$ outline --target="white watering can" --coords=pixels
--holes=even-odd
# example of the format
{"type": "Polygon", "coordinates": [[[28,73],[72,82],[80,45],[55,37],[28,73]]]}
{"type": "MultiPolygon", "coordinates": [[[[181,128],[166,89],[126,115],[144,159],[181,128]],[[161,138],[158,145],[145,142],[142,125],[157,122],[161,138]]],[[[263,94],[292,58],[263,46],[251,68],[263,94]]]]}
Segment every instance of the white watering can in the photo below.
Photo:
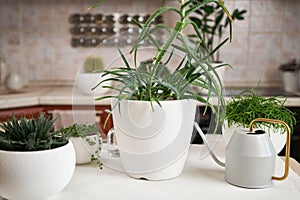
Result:
{"type": "Polygon", "coordinates": [[[220,165],[225,167],[225,180],[229,183],[236,186],[248,188],[261,188],[270,187],[272,184],[272,180],[283,180],[288,176],[289,170],[290,141],[290,128],[286,123],[280,120],[261,118],[256,118],[250,124],[249,131],[242,129],[235,130],[235,131],[226,147],[226,153],[225,158],[226,164],[222,162],[216,157],[207,141],[207,139],[196,122],[195,127],[201,136],[213,159],[220,165]],[[263,122],[278,123],[283,125],[287,131],[285,159],[285,171],[283,177],[277,177],[273,176],[275,168],[276,154],[268,133],[264,131],[260,130],[253,131],[253,126],[255,122],[263,122]]]}

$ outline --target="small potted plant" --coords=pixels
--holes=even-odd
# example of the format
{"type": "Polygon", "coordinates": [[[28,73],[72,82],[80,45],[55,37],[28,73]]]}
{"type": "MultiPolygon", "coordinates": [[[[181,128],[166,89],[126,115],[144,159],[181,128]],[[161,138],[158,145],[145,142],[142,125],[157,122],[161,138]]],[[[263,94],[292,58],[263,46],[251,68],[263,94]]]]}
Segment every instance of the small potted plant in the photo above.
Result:
{"type": "Polygon", "coordinates": [[[300,69],[300,60],[298,61],[295,59],[293,59],[288,62],[284,63],[280,65],[279,70],[282,71],[283,77],[283,87],[285,91],[293,92],[297,92],[299,88],[298,85],[298,73],[300,69]]]}
{"type": "Polygon", "coordinates": [[[76,163],[79,164],[84,164],[88,163],[92,161],[96,161],[97,165],[101,168],[102,168],[102,164],[99,158],[99,156],[101,149],[102,140],[98,128],[95,124],[73,124],[73,125],[66,127],[60,128],[59,132],[69,137],[73,144],[75,149],[76,157],[76,163]]]}
{"type": "Polygon", "coordinates": [[[72,144],[67,137],[58,132],[54,132],[53,125],[55,120],[51,120],[43,114],[36,118],[28,119],[22,116],[19,122],[13,114],[12,119],[0,125],[0,196],[9,199],[45,199],[59,192],[68,184],[72,177],[75,169],[75,152],[72,144]]]}
{"type": "MultiPolygon", "coordinates": [[[[232,98],[227,102],[226,109],[226,119],[225,123],[223,127],[223,134],[225,137],[225,141],[228,142],[235,129],[240,128],[248,128],[251,121],[256,118],[265,118],[281,120],[287,123],[291,129],[291,133],[293,132],[293,128],[296,123],[295,113],[291,112],[289,109],[284,106],[286,99],[282,99],[278,97],[265,97],[255,94],[254,88],[252,88],[243,92],[232,98]]],[[[283,126],[278,124],[268,123],[256,123],[254,128],[258,128],[264,130],[269,134],[276,152],[279,153],[285,145],[286,136],[285,130],[283,126]]]]}
{"type": "MultiPolygon", "coordinates": [[[[100,87],[111,89],[111,94],[101,96],[96,100],[111,99],[112,112],[115,134],[121,161],[125,172],[130,176],[136,178],[144,178],[150,180],[164,180],[179,176],[182,172],[192,136],[194,121],[197,103],[203,103],[206,107],[210,107],[216,115],[216,130],[222,119],[222,105],[224,101],[222,94],[222,83],[210,61],[210,56],[214,53],[209,51],[202,39],[202,34],[195,23],[188,19],[198,9],[210,3],[218,3],[230,19],[230,15],[222,1],[209,0],[192,4],[195,1],[178,0],[178,7],[164,5],[153,12],[144,24],[132,19],[139,29],[139,34],[131,49],[118,47],[116,56],[111,69],[100,70],[104,80],[99,82],[100,87]],[[149,28],[151,23],[159,16],[167,12],[174,12],[180,16],[174,27],[169,27],[165,24],[158,24],[149,28]],[[191,43],[191,39],[183,33],[187,26],[191,26],[199,39],[197,43],[191,43]],[[208,96],[202,97],[192,87],[200,87],[208,90],[208,96]],[[108,81],[114,81],[114,85],[110,87],[103,85],[108,81]],[[210,98],[212,94],[216,96],[216,102],[212,103],[210,98]],[[152,44],[147,46],[144,44],[152,44]]],[[[103,0],[94,6],[102,4],[103,0]]],[[[221,45],[213,50],[218,49],[221,45]]]]}
{"type": "MultiPolygon", "coordinates": [[[[88,56],[85,60],[82,66],[77,75],[76,82],[77,87],[79,91],[83,94],[90,95],[100,95],[107,92],[107,89],[99,88],[92,90],[99,81],[101,81],[101,75],[98,74],[100,73],[94,73],[97,71],[102,70],[104,69],[104,65],[102,59],[98,56],[88,56]]],[[[110,84],[108,81],[107,85],[109,86],[110,84]]]]}

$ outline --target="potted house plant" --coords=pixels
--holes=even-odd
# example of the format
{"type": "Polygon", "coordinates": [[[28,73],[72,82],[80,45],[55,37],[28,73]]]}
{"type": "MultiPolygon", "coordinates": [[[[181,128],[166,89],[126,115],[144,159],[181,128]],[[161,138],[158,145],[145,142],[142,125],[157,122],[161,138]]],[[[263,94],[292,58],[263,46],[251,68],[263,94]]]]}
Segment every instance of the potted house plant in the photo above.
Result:
{"type": "MultiPolygon", "coordinates": [[[[275,119],[283,121],[287,123],[291,129],[291,133],[293,132],[293,128],[296,123],[295,113],[292,112],[284,106],[286,99],[281,99],[278,97],[265,97],[255,94],[254,88],[241,93],[231,99],[227,102],[226,109],[226,114],[225,118],[226,120],[223,127],[223,134],[225,137],[225,141],[228,142],[235,129],[240,128],[248,128],[251,121],[256,118],[264,118],[275,119]]],[[[257,123],[253,128],[258,128],[266,131],[270,136],[270,138],[277,153],[281,151],[285,144],[286,137],[286,133],[284,127],[278,124],[261,123],[257,123]]]]}
{"type": "Polygon", "coordinates": [[[20,122],[12,115],[12,121],[8,120],[0,125],[0,156],[0,196],[9,199],[45,199],[59,192],[68,184],[71,179],[75,169],[75,153],[72,143],[68,141],[68,138],[58,132],[53,132],[53,124],[55,120],[51,120],[43,115],[36,118],[28,119],[21,117],[20,122]]]}
{"type": "MultiPolygon", "coordinates": [[[[189,17],[190,20],[194,22],[202,33],[205,42],[210,52],[213,52],[214,48],[218,45],[226,42],[227,38],[222,41],[222,37],[226,29],[230,24],[230,20],[223,11],[222,7],[218,4],[208,4],[195,11],[195,14],[189,17]]],[[[216,51],[211,57],[212,65],[216,67],[216,71],[223,83],[223,78],[225,74],[225,67],[217,67],[222,65],[222,61],[220,58],[220,52],[216,51]]],[[[244,14],[248,11],[241,9],[235,8],[231,14],[231,18],[233,21],[238,20],[244,20],[244,14]]],[[[205,0],[196,0],[189,6],[193,6],[200,2],[202,2],[205,0]]],[[[201,93],[207,94],[207,90],[202,90],[201,93]]],[[[198,39],[193,33],[190,37],[198,39]]]]}
{"type": "Polygon", "coordinates": [[[293,59],[289,61],[280,65],[279,70],[282,71],[283,77],[283,87],[285,91],[293,92],[297,92],[299,88],[298,85],[298,73],[300,69],[300,61],[295,60],[297,59],[293,59]]]}
{"type": "MultiPolygon", "coordinates": [[[[201,31],[206,44],[207,44],[207,48],[212,52],[216,44],[222,43],[221,39],[224,33],[224,31],[230,24],[230,20],[224,13],[222,7],[218,4],[208,4],[195,11],[195,15],[189,17],[191,21],[193,21],[201,31]]],[[[234,22],[234,20],[244,20],[244,15],[247,11],[245,9],[241,9],[235,8],[231,14],[231,18],[234,22]]],[[[213,63],[221,63],[219,52],[218,50],[211,58],[213,63]]],[[[196,5],[198,2],[202,2],[205,0],[199,0],[192,2],[192,6],[196,5]]],[[[195,38],[195,34],[190,36],[195,38]]]]}
{"type": "Polygon", "coordinates": [[[88,163],[92,161],[96,161],[98,166],[102,169],[102,164],[99,158],[99,156],[101,149],[102,140],[98,128],[95,124],[73,124],[73,125],[66,127],[60,128],[59,132],[69,137],[72,142],[73,143],[76,155],[76,164],[84,164],[88,163]]]}
{"type": "MultiPolygon", "coordinates": [[[[187,154],[192,134],[197,103],[200,102],[211,108],[216,115],[216,128],[222,120],[222,106],[224,102],[220,80],[209,58],[220,46],[212,52],[202,50],[208,50],[195,23],[187,18],[197,9],[210,3],[216,3],[220,5],[226,14],[230,16],[222,1],[207,0],[189,7],[193,1],[179,0],[179,8],[165,5],[154,11],[149,17],[145,24],[141,24],[133,19],[140,29],[140,33],[132,49],[128,51],[118,48],[119,55],[115,55],[123,62],[112,62],[113,68],[100,71],[104,79],[98,84],[103,87],[111,89],[113,94],[100,96],[97,100],[112,99],[112,112],[117,143],[124,170],[127,174],[135,178],[144,178],[150,180],[163,180],[176,177],[181,174],[187,154]],[[180,19],[172,29],[164,24],[159,24],[149,28],[150,23],[158,16],[166,12],[174,12],[178,14],[180,19]],[[184,36],[183,32],[187,26],[192,26],[199,40],[197,44],[192,44],[189,37],[184,36]],[[193,86],[208,89],[208,95],[203,97],[193,90],[193,86]],[[157,31],[164,32],[164,40],[158,39],[157,31]],[[103,85],[108,81],[114,81],[115,85],[108,87],[103,85]],[[210,98],[214,94],[217,100],[213,105],[210,98]],[[151,41],[152,47],[143,46],[151,41]],[[111,77],[106,78],[109,74],[111,77]]],[[[95,7],[99,5],[104,1],[100,1],[95,7]]]]}
{"type": "MultiPolygon", "coordinates": [[[[95,71],[104,69],[104,65],[102,60],[99,56],[91,55],[86,58],[82,66],[77,75],[76,82],[77,87],[79,91],[83,94],[90,95],[100,95],[108,91],[106,90],[108,89],[98,88],[92,91],[92,89],[101,79],[101,75],[100,77],[99,73],[94,73],[95,71]]],[[[110,82],[106,83],[109,84],[109,83],[110,82]]]]}

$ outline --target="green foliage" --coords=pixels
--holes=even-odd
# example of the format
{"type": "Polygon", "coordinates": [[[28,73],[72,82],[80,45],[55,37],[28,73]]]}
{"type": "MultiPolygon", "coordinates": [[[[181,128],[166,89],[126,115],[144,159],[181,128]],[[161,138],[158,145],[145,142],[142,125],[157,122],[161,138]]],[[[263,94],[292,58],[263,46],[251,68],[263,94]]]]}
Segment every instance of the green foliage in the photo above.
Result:
{"type": "Polygon", "coordinates": [[[67,127],[63,127],[58,131],[61,133],[65,135],[67,135],[67,137],[82,137],[82,138],[87,136],[91,134],[94,134],[99,132],[98,127],[94,124],[74,124],[72,125],[67,127]]]}
{"type": "Polygon", "coordinates": [[[97,70],[102,70],[104,65],[102,59],[99,57],[94,57],[90,56],[88,57],[87,57],[83,65],[84,69],[84,72],[89,73],[91,73],[97,70]]]}
{"type": "MultiPolygon", "coordinates": [[[[254,89],[250,89],[252,90],[247,90],[234,97],[228,101],[226,108],[226,118],[228,121],[228,125],[231,126],[234,122],[241,126],[248,127],[251,121],[256,118],[265,118],[281,120],[287,123],[291,129],[291,133],[293,132],[293,128],[296,123],[295,113],[292,112],[284,106],[286,99],[282,100],[277,97],[269,97],[271,98],[260,96],[254,93],[254,89]]],[[[276,130],[279,129],[283,132],[285,129],[282,125],[278,124],[268,123],[263,122],[259,123],[255,123],[253,127],[259,128],[263,125],[270,127],[274,127],[276,130]]]]}
{"type": "Polygon", "coordinates": [[[0,130],[0,149],[10,151],[35,151],[52,149],[63,146],[68,143],[68,138],[58,133],[53,131],[53,126],[55,119],[49,120],[51,119],[43,114],[42,113],[39,117],[30,119],[26,119],[25,117],[21,117],[19,122],[13,114],[11,122],[9,119],[6,123],[0,124],[0,128],[4,130],[0,130]]]}
{"type": "Polygon", "coordinates": [[[100,156],[99,156],[101,149],[102,140],[99,131],[98,127],[94,124],[73,124],[73,125],[66,127],[62,127],[59,131],[61,134],[68,138],[73,137],[79,137],[85,141],[91,147],[99,144],[99,146],[97,150],[93,153],[91,155],[91,161],[95,161],[101,170],[102,168],[102,163],[100,160],[100,156]]]}
{"type": "MultiPolygon", "coordinates": [[[[191,16],[190,19],[192,21],[196,24],[198,28],[202,31],[204,40],[207,46],[210,51],[213,51],[215,43],[215,37],[217,37],[220,43],[220,41],[223,35],[224,29],[228,27],[228,25],[230,25],[231,20],[244,20],[244,15],[247,11],[243,9],[242,10],[236,9],[231,13],[231,19],[228,17],[224,14],[222,7],[218,4],[208,4],[204,6],[195,11],[195,15],[191,16]]],[[[198,3],[200,2],[204,2],[204,0],[198,0],[193,2],[190,6],[192,7],[198,3]]],[[[216,61],[219,61],[218,54],[217,55],[215,59],[212,60],[216,61]]]]}
{"type": "MultiPolygon", "coordinates": [[[[117,102],[113,109],[118,105],[121,100],[128,99],[149,101],[152,106],[153,101],[158,103],[163,100],[194,99],[205,104],[207,107],[211,107],[213,112],[217,114],[217,127],[221,120],[221,108],[224,103],[222,95],[222,85],[219,77],[209,60],[212,54],[220,48],[225,42],[220,45],[211,52],[209,51],[197,26],[193,21],[188,18],[197,10],[210,3],[218,4],[226,15],[230,18],[230,14],[221,0],[206,0],[202,2],[198,2],[194,0],[178,0],[179,4],[179,8],[165,5],[159,8],[152,13],[144,24],[142,24],[133,19],[132,20],[140,29],[140,33],[135,44],[130,52],[133,57],[134,63],[132,67],[129,63],[125,54],[119,49],[120,55],[125,65],[106,70],[101,70],[103,77],[109,77],[101,81],[96,87],[103,84],[102,88],[108,88],[116,92],[112,95],[108,95],[97,98],[97,100],[101,100],[109,98],[116,98],[117,102]],[[172,28],[168,27],[164,24],[156,24],[153,28],[149,28],[150,24],[159,16],[168,12],[174,12],[180,18],[172,28]],[[146,60],[148,62],[137,63],[138,52],[143,46],[144,40],[149,40],[156,49],[156,54],[146,60]],[[170,73],[166,73],[168,64],[174,55],[173,51],[178,51],[185,55],[175,70],[170,73]],[[198,40],[193,44],[190,43],[190,38],[185,37],[184,31],[188,26],[192,27],[198,40]],[[167,37],[161,45],[159,38],[156,38],[155,32],[162,29],[167,33],[167,37]],[[193,88],[203,88],[208,90],[208,97],[203,97],[193,88]],[[218,99],[217,106],[214,106],[209,102],[211,95],[215,95],[218,99]],[[114,86],[104,86],[106,81],[112,81],[116,83],[114,86]]],[[[97,5],[99,5],[104,1],[99,1],[97,5]]]]}

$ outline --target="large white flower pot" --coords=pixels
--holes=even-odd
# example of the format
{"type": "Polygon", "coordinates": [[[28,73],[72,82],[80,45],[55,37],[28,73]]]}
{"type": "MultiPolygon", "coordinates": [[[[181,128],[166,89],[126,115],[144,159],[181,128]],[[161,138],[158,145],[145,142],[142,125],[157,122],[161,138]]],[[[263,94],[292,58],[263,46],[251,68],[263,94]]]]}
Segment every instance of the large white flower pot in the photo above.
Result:
{"type": "Polygon", "coordinates": [[[8,199],[25,200],[43,200],[61,191],[68,184],[71,179],[75,169],[75,154],[73,145],[70,141],[67,145],[57,148],[49,150],[26,152],[4,151],[0,151],[0,196],[8,199]]]}
{"type": "Polygon", "coordinates": [[[120,102],[120,108],[113,109],[113,116],[115,132],[121,160],[124,170],[129,176],[136,178],[144,178],[148,180],[161,180],[170,179],[179,176],[182,172],[184,166],[188,151],[192,134],[197,102],[193,100],[183,100],[161,101],[161,108],[157,103],[153,102],[153,111],[149,101],[137,101],[125,100],[120,102]]]}
{"type": "MultiPolygon", "coordinates": [[[[281,152],[281,151],[284,147],[286,143],[286,131],[283,132],[283,133],[279,130],[275,130],[275,129],[271,127],[271,128],[264,126],[263,125],[261,129],[263,130],[268,134],[270,138],[276,153],[277,154],[281,152]]],[[[235,123],[230,126],[228,126],[228,122],[225,120],[222,130],[223,137],[225,141],[226,145],[227,145],[229,141],[235,130],[240,129],[244,129],[248,130],[250,129],[242,126],[240,126],[235,123]]],[[[256,128],[255,130],[257,130],[256,128]]]]}
{"type": "Polygon", "coordinates": [[[99,135],[97,134],[93,135],[90,135],[85,138],[77,137],[71,137],[70,139],[72,142],[73,143],[76,155],[76,164],[83,164],[90,163],[91,161],[91,156],[95,154],[96,154],[99,149],[100,145],[99,140],[99,135]],[[87,138],[91,141],[95,142],[95,144],[94,145],[90,145],[88,141],[86,141],[86,138],[87,138]]]}

